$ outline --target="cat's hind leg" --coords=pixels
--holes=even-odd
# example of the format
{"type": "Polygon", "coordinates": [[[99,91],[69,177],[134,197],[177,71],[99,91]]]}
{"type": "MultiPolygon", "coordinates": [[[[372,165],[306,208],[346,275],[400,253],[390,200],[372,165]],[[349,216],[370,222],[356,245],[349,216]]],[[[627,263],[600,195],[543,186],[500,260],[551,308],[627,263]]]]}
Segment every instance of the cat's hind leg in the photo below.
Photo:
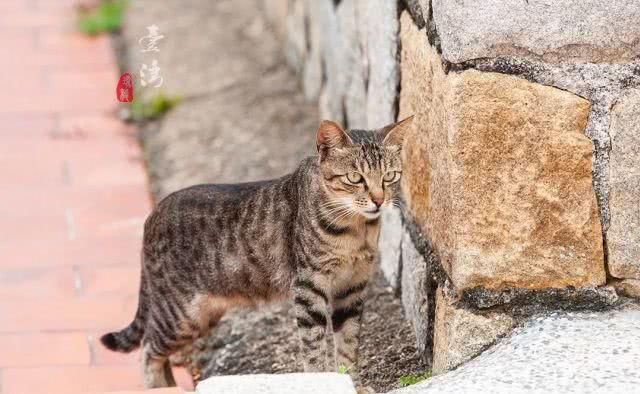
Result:
{"type": "Polygon", "coordinates": [[[145,388],[153,388],[175,386],[176,384],[171,371],[169,357],[208,332],[216,325],[225,312],[227,305],[219,299],[206,295],[198,295],[186,297],[175,297],[176,301],[160,300],[151,309],[150,317],[143,341],[142,354],[142,364],[145,388]]]}
{"type": "Polygon", "coordinates": [[[152,349],[151,345],[147,343],[142,348],[142,355],[141,359],[142,363],[142,370],[145,388],[149,389],[156,388],[177,386],[176,385],[171,369],[169,359],[167,356],[159,355],[152,349]]]}

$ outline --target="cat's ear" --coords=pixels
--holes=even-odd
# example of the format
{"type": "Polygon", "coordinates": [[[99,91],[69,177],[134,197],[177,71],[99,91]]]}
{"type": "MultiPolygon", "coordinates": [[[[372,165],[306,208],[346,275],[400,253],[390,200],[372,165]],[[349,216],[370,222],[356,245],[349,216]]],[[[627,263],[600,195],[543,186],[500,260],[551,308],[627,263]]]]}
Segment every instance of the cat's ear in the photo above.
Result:
{"type": "Polygon", "coordinates": [[[381,132],[383,136],[383,145],[396,145],[401,146],[412,124],[413,119],[415,115],[412,115],[402,120],[387,126],[382,129],[381,132]]]}
{"type": "Polygon", "coordinates": [[[351,143],[352,141],[343,129],[335,122],[327,120],[322,120],[316,134],[316,143],[318,152],[321,153],[327,149],[342,147],[351,143]]]}

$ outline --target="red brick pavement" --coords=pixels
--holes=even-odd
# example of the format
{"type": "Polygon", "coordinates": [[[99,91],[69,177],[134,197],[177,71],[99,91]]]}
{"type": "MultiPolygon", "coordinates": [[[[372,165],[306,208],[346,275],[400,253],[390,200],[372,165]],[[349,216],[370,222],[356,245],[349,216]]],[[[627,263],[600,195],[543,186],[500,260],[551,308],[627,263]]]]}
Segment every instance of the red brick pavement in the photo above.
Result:
{"type": "MultiPolygon", "coordinates": [[[[119,76],[108,37],[86,38],[74,31],[73,0],[13,0],[0,3],[0,125],[0,394],[111,392],[142,389],[137,354],[116,354],[103,349],[97,340],[104,331],[120,328],[129,323],[136,307],[139,276],[139,251],[143,220],[151,208],[140,151],[130,128],[117,121],[114,91],[119,76]]],[[[183,371],[177,375],[183,387],[191,389],[188,376],[183,371]]],[[[180,392],[173,389],[160,391],[167,394],[180,392]]]]}

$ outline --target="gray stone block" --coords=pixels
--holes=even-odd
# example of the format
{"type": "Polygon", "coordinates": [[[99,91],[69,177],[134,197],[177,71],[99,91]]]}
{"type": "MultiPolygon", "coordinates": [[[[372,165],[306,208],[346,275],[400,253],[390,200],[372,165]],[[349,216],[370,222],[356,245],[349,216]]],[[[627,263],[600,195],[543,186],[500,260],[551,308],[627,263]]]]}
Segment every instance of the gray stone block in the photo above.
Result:
{"type": "Polygon", "coordinates": [[[429,303],[436,301],[433,299],[428,299],[427,288],[427,282],[428,278],[426,261],[416,248],[412,241],[408,230],[404,228],[402,238],[402,265],[401,280],[402,292],[401,296],[403,305],[407,319],[412,323],[416,336],[418,352],[422,354],[429,361],[431,357],[431,330],[429,326],[429,303]]]}
{"type": "Polygon", "coordinates": [[[434,374],[440,374],[455,368],[476,356],[493,344],[498,338],[509,333],[516,323],[515,319],[508,314],[493,312],[480,313],[476,311],[463,308],[456,304],[455,296],[446,292],[443,288],[439,288],[436,297],[436,307],[433,332],[433,351],[434,357],[432,370],[434,374]]]}
{"type": "Polygon", "coordinates": [[[379,249],[380,265],[383,275],[391,286],[396,290],[400,287],[401,255],[401,245],[403,233],[401,211],[397,208],[392,208],[383,212],[381,220],[381,229],[379,241],[379,249]]]}
{"type": "Polygon", "coordinates": [[[634,89],[624,92],[611,108],[611,124],[609,132],[611,140],[610,163],[609,171],[610,179],[610,194],[609,198],[610,226],[607,233],[608,253],[608,262],[611,275],[620,278],[627,278],[640,279],[640,204],[638,200],[640,196],[640,89],[634,89]]]}
{"type": "Polygon", "coordinates": [[[443,56],[447,61],[458,63],[473,59],[511,55],[556,63],[572,62],[617,63],[633,62],[640,54],[640,2],[624,0],[487,0],[483,1],[473,0],[433,0],[432,6],[435,24],[441,41],[443,56]]]}
{"type": "Polygon", "coordinates": [[[233,375],[212,377],[202,381],[196,387],[196,394],[324,394],[328,393],[343,394],[356,394],[356,390],[348,374],[328,373],[293,373],[289,374],[279,374],[233,375]]]}
{"type": "Polygon", "coordinates": [[[324,84],[321,90],[319,100],[319,110],[321,118],[329,119],[344,125],[344,107],[343,98],[346,91],[349,65],[345,61],[349,48],[332,0],[312,0],[309,17],[316,20],[321,30],[321,38],[320,43],[322,64],[324,68],[324,84]]]}
{"type": "Polygon", "coordinates": [[[308,56],[307,52],[306,43],[309,38],[306,36],[304,0],[292,0],[287,10],[286,23],[286,36],[284,44],[284,51],[287,62],[297,73],[302,72],[306,57],[308,56]]]}
{"type": "Polygon", "coordinates": [[[308,26],[307,41],[307,52],[303,68],[302,77],[303,87],[305,98],[308,102],[315,102],[319,98],[322,87],[323,79],[322,50],[322,38],[324,34],[320,19],[317,17],[318,13],[316,8],[323,3],[313,0],[299,0],[297,1],[303,3],[302,8],[303,17],[308,26]]]}
{"type": "Polygon", "coordinates": [[[399,25],[397,5],[397,1],[366,1],[368,71],[367,122],[368,128],[377,128],[392,123],[396,120],[396,101],[398,92],[399,74],[399,68],[397,60],[399,40],[399,25]]]}
{"type": "Polygon", "coordinates": [[[341,72],[344,72],[345,87],[343,100],[346,124],[349,128],[357,128],[361,129],[367,127],[366,107],[367,97],[367,58],[366,47],[359,44],[366,39],[367,30],[366,29],[367,21],[363,12],[367,10],[365,0],[344,0],[337,6],[336,11],[343,36],[344,47],[345,51],[341,60],[343,64],[341,72]]]}

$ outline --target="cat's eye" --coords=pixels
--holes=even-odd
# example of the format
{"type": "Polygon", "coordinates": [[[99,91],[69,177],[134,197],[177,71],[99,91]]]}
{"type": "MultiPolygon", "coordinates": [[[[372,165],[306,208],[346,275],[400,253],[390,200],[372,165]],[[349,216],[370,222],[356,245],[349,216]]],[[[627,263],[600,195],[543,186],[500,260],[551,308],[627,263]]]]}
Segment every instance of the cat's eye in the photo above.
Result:
{"type": "Polygon", "coordinates": [[[363,181],[362,175],[357,172],[350,172],[346,174],[346,179],[348,182],[349,183],[353,184],[357,184],[363,181]]]}
{"type": "Polygon", "coordinates": [[[400,175],[401,173],[397,171],[390,171],[385,174],[383,178],[384,182],[391,183],[396,182],[398,179],[399,181],[400,175]]]}

